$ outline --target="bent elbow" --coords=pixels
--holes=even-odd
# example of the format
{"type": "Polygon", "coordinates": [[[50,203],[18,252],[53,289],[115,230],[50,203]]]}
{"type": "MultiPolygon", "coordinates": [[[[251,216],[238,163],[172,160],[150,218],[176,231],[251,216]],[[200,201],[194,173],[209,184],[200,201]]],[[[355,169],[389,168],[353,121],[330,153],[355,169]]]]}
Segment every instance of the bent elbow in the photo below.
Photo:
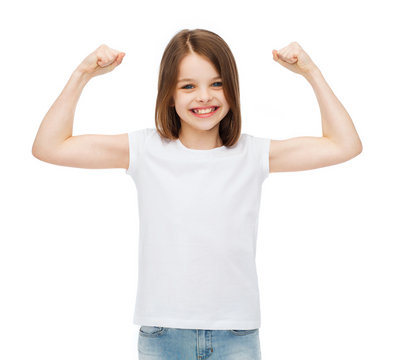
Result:
{"type": "Polygon", "coordinates": [[[354,149],[350,152],[347,155],[347,160],[349,160],[361,154],[361,153],[363,149],[362,145],[360,145],[360,146],[354,149]]]}
{"type": "Polygon", "coordinates": [[[32,148],[31,152],[33,156],[39,160],[47,162],[48,161],[44,160],[45,158],[47,153],[41,148],[37,146],[33,145],[32,148]]]}
{"type": "Polygon", "coordinates": [[[32,155],[36,158],[40,160],[41,160],[41,155],[40,155],[42,151],[41,151],[39,146],[35,143],[33,143],[31,150],[32,155]]]}
{"type": "Polygon", "coordinates": [[[355,150],[354,153],[354,157],[357,156],[361,153],[362,153],[363,149],[363,146],[361,142],[359,140],[359,144],[358,146],[355,150]]]}
{"type": "Polygon", "coordinates": [[[32,155],[36,158],[38,158],[37,154],[37,150],[35,144],[33,144],[31,150],[32,155]]]}

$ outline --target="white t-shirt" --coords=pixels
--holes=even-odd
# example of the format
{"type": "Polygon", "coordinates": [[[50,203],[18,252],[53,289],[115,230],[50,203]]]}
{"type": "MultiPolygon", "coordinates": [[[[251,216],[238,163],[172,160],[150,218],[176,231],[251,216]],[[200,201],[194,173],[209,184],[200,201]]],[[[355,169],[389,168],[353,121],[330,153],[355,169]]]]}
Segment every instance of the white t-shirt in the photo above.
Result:
{"type": "Polygon", "coordinates": [[[262,184],[269,174],[269,157],[270,139],[241,134],[239,141],[232,147],[223,146],[208,150],[189,149],[178,140],[163,139],[153,127],[129,132],[130,163],[126,173],[133,178],[137,191],[139,219],[139,247],[137,296],[133,324],[141,325],[193,329],[252,329],[260,327],[260,304],[255,257],[262,184]]]}

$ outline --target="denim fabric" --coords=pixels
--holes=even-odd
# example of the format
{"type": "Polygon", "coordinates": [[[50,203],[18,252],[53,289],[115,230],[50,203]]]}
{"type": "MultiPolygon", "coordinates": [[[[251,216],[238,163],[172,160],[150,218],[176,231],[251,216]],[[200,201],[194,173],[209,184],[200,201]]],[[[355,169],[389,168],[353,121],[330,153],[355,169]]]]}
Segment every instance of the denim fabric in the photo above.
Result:
{"type": "Polygon", "coordinates": [[[259,329],[243,330],[219,330],[185,329],[150,326],[141,326],[139,330],[138,344],[139,360],[202,360],[206,359],[215,360],[261,360],[261,356],[259,334],[259,329]]]}

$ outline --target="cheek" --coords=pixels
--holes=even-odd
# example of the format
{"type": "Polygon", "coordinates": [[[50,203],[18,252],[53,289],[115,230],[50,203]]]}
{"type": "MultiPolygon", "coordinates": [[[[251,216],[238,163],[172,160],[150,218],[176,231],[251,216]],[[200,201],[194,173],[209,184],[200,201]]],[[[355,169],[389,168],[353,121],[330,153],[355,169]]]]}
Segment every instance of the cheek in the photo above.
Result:
{"type": "Polygon", "coordinates": [[[182,108],[182,106],[181,102],[178,101],[174,103],[175,105],[176,110],[178,110],[182,108]]]}
{"type": "Polygon", "coordinates": [[[187,97],[182,96],[178,97],[175,101],[175,106],[177,107],[184,108],[182,107],[187,107],[190,102],[190,101],[187,97]]]}
{"type": "Polygon", "coordinates": [[[185,106],[180,102],[176,102],[175,105],[175,110],[178,114],[178,115],[182,116],[185,111],[186,107],[187,106],[185,106]]]}

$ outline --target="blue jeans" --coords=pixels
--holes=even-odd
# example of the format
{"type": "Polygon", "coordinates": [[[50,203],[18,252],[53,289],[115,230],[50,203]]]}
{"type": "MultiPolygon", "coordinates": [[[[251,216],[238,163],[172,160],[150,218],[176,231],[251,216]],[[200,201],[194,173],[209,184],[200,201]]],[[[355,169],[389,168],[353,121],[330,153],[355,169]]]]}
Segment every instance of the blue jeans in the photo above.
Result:
{"type": "Polygon", "coordinates": [[[259,329],[243,330],[217,330],[185,329],[150,326],[141,326],[139,332],[138,344],[139,360],[202,360],[210,358],[210,360],[261,360],[261,356],[259,334],[259,329]]]}

